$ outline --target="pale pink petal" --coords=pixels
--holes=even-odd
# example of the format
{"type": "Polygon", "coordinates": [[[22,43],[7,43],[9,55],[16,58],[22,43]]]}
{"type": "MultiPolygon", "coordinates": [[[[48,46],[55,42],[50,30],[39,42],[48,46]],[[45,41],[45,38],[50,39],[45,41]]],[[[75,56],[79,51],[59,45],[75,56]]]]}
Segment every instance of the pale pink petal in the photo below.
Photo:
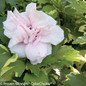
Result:
{"type": "MultiPolygon", "coordinates": [[[[64,36],[64,31],[58,26],[53,26],[49,29],[50,33],[48,35],[44,35],[44,37],[42,34],[41,38],[40,42],[41,40],[41,42],[50,43],[54,45],[56,45],[60,43],[62,40],[63,42],[64,36]]],[[[45,33],[46,33],[46,32],[45,31],[45,33]]]]}
{"type": "Polygon", "coordinates": [[[26,45],[22,43],[20,43],[10,48],[12,54],[13,53],[17,53],[19,57],[26,57],[25,52],[25,47],[26,45]]]}
{"type": "Polygon", "coordinates": [[[26,12],[29,13],[29,11],[34,10],[36,10],[36,3],[31,3],[27,5],[26,8],[26,12]]]}
{"type": "Polygon", "coordinates": [[[11,23],[12,22],[5,21],[4,23],[3,21],[4,29],[5,29],[4,34],[5,35],[9,38],[12,38],[13,35],[16,27],[15,24],[11,23]]]}
{"type": "Polygon", "coordinates": [[[6,29],[4,31],[4,36],[5,34],[8,38],[12,38],[13,34],[13,32],[6,29]]]}
{"type": "MultiPolygon", "coordinates": [[[[10,22],[14,24],[15,24],[15,26],[19,24],[18,20],[12,11],[8,11],[7,14],[7,20],[5,21],[10,22]]],[[[15,27],[15,29],[16,29],[16,28],[15,27]]]]}
{"type": "Polygon", "coordinates": [[[11,22],[13,21],[10,22],[10,20],[11,20],[15,17],[12,12],[13,11],[8,11],[7,16],[7,20],[3,22],[3,26],[5,27],[3,27],[5,30],[4,34],[9,38],[13,38],[12,37],[11,33],[12,35],[13,33],[16,29],[16,25],[17,26],[14,22],[17,22],[15,21],[11,22]]]}
{"type": "Polygon", "coordinates": [[[21,12],[20,14],[25,17],[28,18],[29,18],[26,12],[21,12]]]}
{"type": "Polygon", "coordinates": [[[26,12],[20,13],[16,10],[18,9],[16,9],[15,8],[14,13],[12,11],[8,11],[7,16],[7,20],[3,22],[3,24],[5,31],[5,35],[9,38],[13,38],[11,37],[13,36],[8,34],[11,33],[14,34],[14,32],[17,28],[18,25],[19,27],[19,25],[23,27],[24,25],[29,26],[30,25],[29,16],[28,18],[26,12]],[[9,32],[9,33],[8,33],[8,32],[9,32]]]}
{"type": "Polygon", "coordinates": [[[4,34],[9,38],[12,38],[13,35],[15,30],[17,29],[18,22],[15,16],[12,12],[13,11],[8,11],[7,16],[7,20],[3,22],[3,26],[5,27],[3,27],[5,30],[4,34]]]}
{"type": "Polygon", "coordinates": [[[30,24],[29,18],[26,16],[26,13],[23,13],[23,16],[21,12],[20,14],[16,8],[15,7],[14,14],[16,17],[17,19],[18,17],[18,21],[22,24],[25,24],[29,26],[30,24]]]}
{"type": "Polygon", "coordinates": [[[12,47],[17,44],[23,42],[24,42],[24,40],[28,38],[28,36],[25,31],[22,27],[18,26],[16,31],[15,31],[13,36],[11,40],[10,41],[8,46],[11,47],[12,47]]]}
{"type": "Polygon", "coordinates": [[[15,17],[12,11],[7,11],[7,20],[9,20],[13,18],[15,18],[15,17]]]}
{"type": "Polygon", "coordinates": [[[4,21],[3,23],[4,27],[4,29],[6,29],[10,31],[12,31],[16,30],[16,27],[14,23],[8,21],[4,21]]]}
{"type": "Polygon", "coordinates": [[[36,4],[34,3],[29,4],[26,8],[26,11],[30,19],[31,23],[34,28],[37,27],[51,25],[56,25],[56,21],[50,16],[46,14],[42,11],[38,11],[34,8],[36,8],[36,4]]]}
{"type": "Polygon", "coordinates": [[[23,42],[17,39],[19,38],[13,37],[14,38],[10,39],[8,46],[10,48],[18,44],[19,43],[23,42]]]}
{"type": "Polygon", "coordinates": [[[46,56],[51,54],[52,50],[51,44],[42,43],[38,43],[37,45],[32,44],[28,44],[26,47],[25,52],[27,57],[31,62],[33,64],[41,63],[42,61],[46,56]]]}

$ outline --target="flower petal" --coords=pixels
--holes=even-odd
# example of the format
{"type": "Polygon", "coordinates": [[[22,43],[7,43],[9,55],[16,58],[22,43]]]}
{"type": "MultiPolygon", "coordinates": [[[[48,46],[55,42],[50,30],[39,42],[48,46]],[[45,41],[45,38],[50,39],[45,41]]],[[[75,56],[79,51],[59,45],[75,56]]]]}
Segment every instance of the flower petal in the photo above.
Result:
{"type": "Polygon", "coordinates": [[[7,20],[3,22],[3,26],[4,26],[5,32],[4,33],[8,38],[12,38],[12,36],[14,34],[14,32],[17,29],[17,26],[21,25],[20,26],[23,26],[26,25],[26,26],[29,26],[30,24],[29,18],[27,17],[26,12],[19,13],[17,10],[17,9],[14,10],[14,13],[12,11],[8,11],[8,13],[7,13],[7,20]],[[12,33],[12,35],[10,33],[12,33]],[[10,34],[10,35],[9,35],[10,34]]]}
{"type": "Polygon", "coordinates": [[[20,43],[10,48],[11,53],[17,53],[19,57],[26,57],[25,52],[25,47],[26,45],[22,43],[20,43]]]}
{"type": "Polygon", "coordinates": [[[12,19],[15,17],[13,13],[11,12],[13,11],[8,11],[7,16],[7,20],[3,22],[3,25],[5,30],[4,34],[9,38],[12,38],[12,35],[16,29],[16,27],[17,25],[15,20],[12,19]],[[12,21],[11,22],[11,20],[12,20],[12,21]]]}
{"type": "Polygon", "coordinates": [[[18,17],[18,21],[22,24],[25,24],[29,26],[30,24],[30,22],[28,16],[26,16],[26,12],[22,13],[19,13],[17,9],[15,7],[14,14],[16,17],[17,19],[18,17]],[[23,14],[23,15],[22,16],[22,14],[23,14]]]}
{"type": "Polygon", "coordinates": [[[30,19],[31,23],[33,27],[37,27],[38,25],[38,27],[43,26],[52,25],[56,25],[56,21],[50,16],[46,14],[42,11],[37,11],[36,8],[36,4],[34,3],[32,3],[28,5],[27,4],[26,11],[30,19]]]}
{"type": "Polygon", "coordinates": [[[14,33],[13,32],[6,29],[4,31],[4,36],[5,34],[8,38],[12,38],[12,37],[14,33]]]}
{"type": "Polygon", "coordinates": [[[51,44],[39,43],[35,46],[34,44],[28,44],[26,47],[25,52],[27,57],[31,62],[33,64],[41,63],[42,61],[46,56],[51,54],[52,49],[51,44]]]}
{"type": "Polygon", "coordinates": [[[16,31],[15,31],[13,36],[11,40],[10,41],[8,46],[11,47],[12,47],[19,43],[24,42],[24,39],[25,41],[28,37],[28,36],[22,27],[18,26],[16,31]]]}
{"type": "Polygon", "coordinates": [[[31,10],[35,9],[36,11],[36,3],[31,3],[26,6],[26,11],[27,13],[31,10]]]}
{"type": "MultiPolygon", "coordinates": [[[[58,26],[54,26],[50,28],[48,32],[50,31],[50,34],[46,35],[48,36],[44,35],[43,37],[43,34],[40,41],[42,42],[49,43],[50,43],[54,45],[56,45],[60,43],[64,38],[64,31],[58,26]]],[[[46,32],[45,31],[45,33],[46,33],[46,32]]]]}

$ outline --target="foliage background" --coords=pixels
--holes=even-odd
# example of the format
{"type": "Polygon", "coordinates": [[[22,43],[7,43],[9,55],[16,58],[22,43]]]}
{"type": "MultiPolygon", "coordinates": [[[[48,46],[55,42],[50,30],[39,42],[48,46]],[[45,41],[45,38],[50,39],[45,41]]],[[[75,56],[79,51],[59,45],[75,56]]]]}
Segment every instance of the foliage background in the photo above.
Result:
{"type": "MultiPolygon", "coordinates": [[[[27,83],[25,82],[36,83],[40,83],[38,82],[47,83],[51,83],[51,86],[86,86],[86,0],[0,0],[0,82],[8,82],[8,83],[12,82],[16,83],[20,82],[27,83]],[[53,17],[58,22],[57,24],[64,30],[65,38],[63,42],[56,46],[53,46],[53,51],[52,55],[46,57],[41,64],[33,65],[32,65],[28,59],[24,58],[22,60],[20,57],[19,59],[17,54],[11,54],[7,46],[8,46],[9,39],[3,35],[3,26],[2,22],[6,19],[8,9],[13,11],[15,7],[19,10],[19,12],[25,11],[25,6],[30,3],[33,2],[37,3],[37,9],[40,10],[44,11],[47,14],[53,17]],[[60,72],[60,75],[56,74],[55,70],[53,70],[57,68],[60,72]]],[[[38,85],[41,86],[42,86],[42,84],[38,85]]],[[[29,84],[32,85],[34,84],[29,84]]]]}

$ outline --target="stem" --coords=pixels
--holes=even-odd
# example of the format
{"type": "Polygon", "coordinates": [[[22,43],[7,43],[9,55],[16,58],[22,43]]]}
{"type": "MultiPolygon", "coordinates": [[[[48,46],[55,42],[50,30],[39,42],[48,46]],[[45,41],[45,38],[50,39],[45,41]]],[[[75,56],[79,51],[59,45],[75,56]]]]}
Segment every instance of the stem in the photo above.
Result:
{"type": "Polygon", "coordinates": [[[51,0],[51,3],[58,12],[60,12],[60,11],[56,5],[53,0],[51,0]]]}
{"type": "Polygon", "coordinates": [[[58,6],[60,9],[61,5],[61,0],[58,0],[58,6]]]}

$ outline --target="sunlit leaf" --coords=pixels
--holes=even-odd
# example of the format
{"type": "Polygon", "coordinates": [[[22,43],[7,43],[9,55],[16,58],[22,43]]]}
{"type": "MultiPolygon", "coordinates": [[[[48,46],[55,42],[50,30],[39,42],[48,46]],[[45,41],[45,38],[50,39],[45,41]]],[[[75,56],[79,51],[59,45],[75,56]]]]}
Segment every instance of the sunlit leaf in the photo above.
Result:
{"type": "Polygon", "coordinates": [[[68,76],[68,80],[66,81],[64,86],[86,86],[86,76],[78,74],[77,75],[73,74],[69,74],[68,76]]]}

